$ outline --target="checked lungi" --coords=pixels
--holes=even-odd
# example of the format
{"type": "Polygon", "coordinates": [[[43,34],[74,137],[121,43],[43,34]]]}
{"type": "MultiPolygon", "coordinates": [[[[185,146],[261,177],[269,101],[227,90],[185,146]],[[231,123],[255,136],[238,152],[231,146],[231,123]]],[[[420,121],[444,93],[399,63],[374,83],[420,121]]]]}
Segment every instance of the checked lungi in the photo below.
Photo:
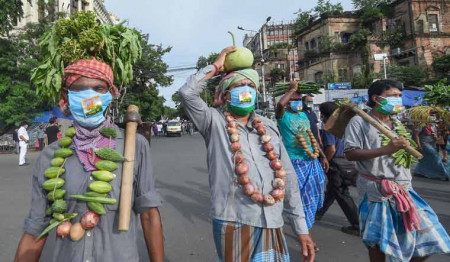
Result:
{"type": "Polygon", "coordinates": [[[369,247],[378,247],[386,256],[386,261],[409,261],[414,257],[425,257],[434,254],[450,253],[450,237],[439,221],[437,216],[430,206],[413,190],[409,190],[408,193],[416,205],[420,224],[420,230],[406,231],[402,215],[397,209],[394,201],[387,200],[380,202],[369,201],[367,195],[363,199],[360,204],[359,211],[361,234],[364,244],[369,247]]]}
{"type": "Polygon", "coordinates": [[[325,175],[321,165],[318,159],[312,160],[303,160],[293,159],[291,161],[296,173],[298,180],[299,188],[301,196],[306,222],[308,229],[311,228],[315,221],[315,216],[317,211],[323,206],[324,196],[324,187],[325,175]]]}
{"type": "Polygon", "coordinates": [[[285,262],[289,261],[289,256],[287,244],[283,232],[282,228],[273,229],[271,228],[261,228],[234,222],[224,221],[215,219],[213,222],[213,232],[219,261],[228,262],[285,262]]]}

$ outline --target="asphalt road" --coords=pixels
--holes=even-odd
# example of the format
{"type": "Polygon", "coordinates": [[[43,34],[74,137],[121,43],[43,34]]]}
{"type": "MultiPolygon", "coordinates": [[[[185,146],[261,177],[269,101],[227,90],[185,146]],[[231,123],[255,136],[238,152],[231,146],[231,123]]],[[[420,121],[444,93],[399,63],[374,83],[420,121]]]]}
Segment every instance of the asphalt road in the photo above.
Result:
{"type": "MultiPolygon", "coordinates": [[[[164,200],[161,210],[165,239],[166,261],[216,261],[215,247],[213,242],[211,221],[208,216],[209,206],[209,195],[205,145],[200,135],[178,137],[159,137],[152,140],[152,156],[154,169],[156,174],[157,186],[164,200]]],[[[31,178],[32,166],[18,167],[18,155],[2,154],[0,160],[0,261],[12,261],[20,237],[24,217],[27,215],[30,203],[31,178]]],[[[350,236],[340,232],[340,227],[348,225],[342,212],[335,203],[321,221],[316,223],[312,231],[312,235],[320,247],[320,251],[317,255],[317,261],[368,261],[366,249],[358,237],[350,236]]],[[[429,203],[433,207],[447,231],[450,232],[450,184],[446,182],[414,178],[414,187],[429,203]]],[[[300,248],[289,225],[285,225],[285,230],[292,261],[299,261],[300,248]]],[[[142,261],[148,260],[143,240],[141,235],[138,243],[142,261]]],[[[55,237],[51,235],[43,253],[42,262],[51,252],[51,239],[55,237]]],[[[450,261],[450,256],[435,256],[427,261],[450,261]]],[[[29,160],[32,164],[36,161],[38,153],[29,153],[29,160]]]]}

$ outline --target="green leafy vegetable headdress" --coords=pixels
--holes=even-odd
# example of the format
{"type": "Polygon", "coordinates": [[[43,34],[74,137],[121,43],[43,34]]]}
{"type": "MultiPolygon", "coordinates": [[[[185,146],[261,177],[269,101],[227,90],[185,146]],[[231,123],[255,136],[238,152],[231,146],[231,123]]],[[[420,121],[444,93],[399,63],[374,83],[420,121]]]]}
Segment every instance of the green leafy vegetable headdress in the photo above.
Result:
{"type": "Polygon", "coordinates": [[[81,59],[95,59],[106,63],[113,69],[115,83],[126,84],[132,81],[133,77],[133,70],[132,66],[142,55],[141,34],[134,29],[125,27],[123,23],[116,25],[98,24],[94,12],[80,12],[72,15],[67,19],[59,19],[52,28],[43,35],[40,45],[43,59],[39,65],[33,70],[31,78],[37,88],[37,92],[45,98],[55,101],[59,99],[63,83],[62,79],[65,67],[81,59]]]}

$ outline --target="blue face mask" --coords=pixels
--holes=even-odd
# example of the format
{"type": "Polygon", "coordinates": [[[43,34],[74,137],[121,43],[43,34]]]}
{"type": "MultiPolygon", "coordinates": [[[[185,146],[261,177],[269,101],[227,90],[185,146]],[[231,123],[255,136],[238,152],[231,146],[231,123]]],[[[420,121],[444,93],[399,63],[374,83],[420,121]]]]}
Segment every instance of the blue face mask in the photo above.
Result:
{"type": "Polygon", "coordinates": [[[383,114],[394,114],[399,113],[403,111],[404,107],[402,103],[402,98],[400,97],[385,97],[379,96],[385,99],[377,104],[380,104],[374,109],[383,114]]]}
{"type": "Polygon", "coordinates": [[[75,92],[69,90],[68,96],[69,100],[69,108],[76,122],[82,126],[87,128],[91,128],[95,127],[99,125],[105,120],[104,113],[108,106],[112,100],[112,95],[108,92],[104,94],[99,93],[89,89],[83,91],[75,92]]]}
{"type": "Polygon", "coordinates": [[[256,94],[256,90],[249,86],[242,86],[233,89],[229,91],[231,98],[228,107],[233,113],[239,116],[244,116],[250,114],[255,108],[256,94]]]}
{"type": "Polygon", "coordinates": [[[301,101],[295,100],[297,101],[290,101],[290,106],[291,110],[295,112],[299,112],[302,111],[303,105],[302,101],[301,101]]]}

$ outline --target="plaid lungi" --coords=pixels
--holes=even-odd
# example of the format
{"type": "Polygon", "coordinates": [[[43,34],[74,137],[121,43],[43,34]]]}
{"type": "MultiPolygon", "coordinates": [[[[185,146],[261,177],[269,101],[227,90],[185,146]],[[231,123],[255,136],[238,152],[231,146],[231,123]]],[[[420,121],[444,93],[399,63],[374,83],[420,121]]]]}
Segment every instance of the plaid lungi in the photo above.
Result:
{"type": "Polygon", "coordinates": [[[420,221],[420,230],[408,232],[405,228],[403,220],[402,214],[397,211],[395,202],[387,200],[382,202],[375,202],[369,201],[366,195],[360,204],[359,211],[361,234],[363,241],[366,246],[373,247],[377,246],[386,256],[386,261],[410,261],[412,257],[424,257],[433,254],[450,253],[450,237],[439,221],[437,216],[430,206],[413,190],[407,191],[417,206],[417,210],[420,221]]]}
{"type": "Polygon", "coordinates": [[[322,207],[324,199],[324,185],[325,175],[323,171],[322,167],[318,159],[312,160],[291,160],[293,166],[296,172],[297,177],[304,211],[305,215],[306,223],[309,230],[315,222],[315,216],[317,211],[322,207]]]}
{"type": "Polygon", "coordinates": [[[283,232],[282,228],[273,229],[269,228],[261,228],[234,222],[213,219],[213,232],[219,261],[228,262],[284,262],[289,261],[289,256],[287,244],[283,232]]]}

